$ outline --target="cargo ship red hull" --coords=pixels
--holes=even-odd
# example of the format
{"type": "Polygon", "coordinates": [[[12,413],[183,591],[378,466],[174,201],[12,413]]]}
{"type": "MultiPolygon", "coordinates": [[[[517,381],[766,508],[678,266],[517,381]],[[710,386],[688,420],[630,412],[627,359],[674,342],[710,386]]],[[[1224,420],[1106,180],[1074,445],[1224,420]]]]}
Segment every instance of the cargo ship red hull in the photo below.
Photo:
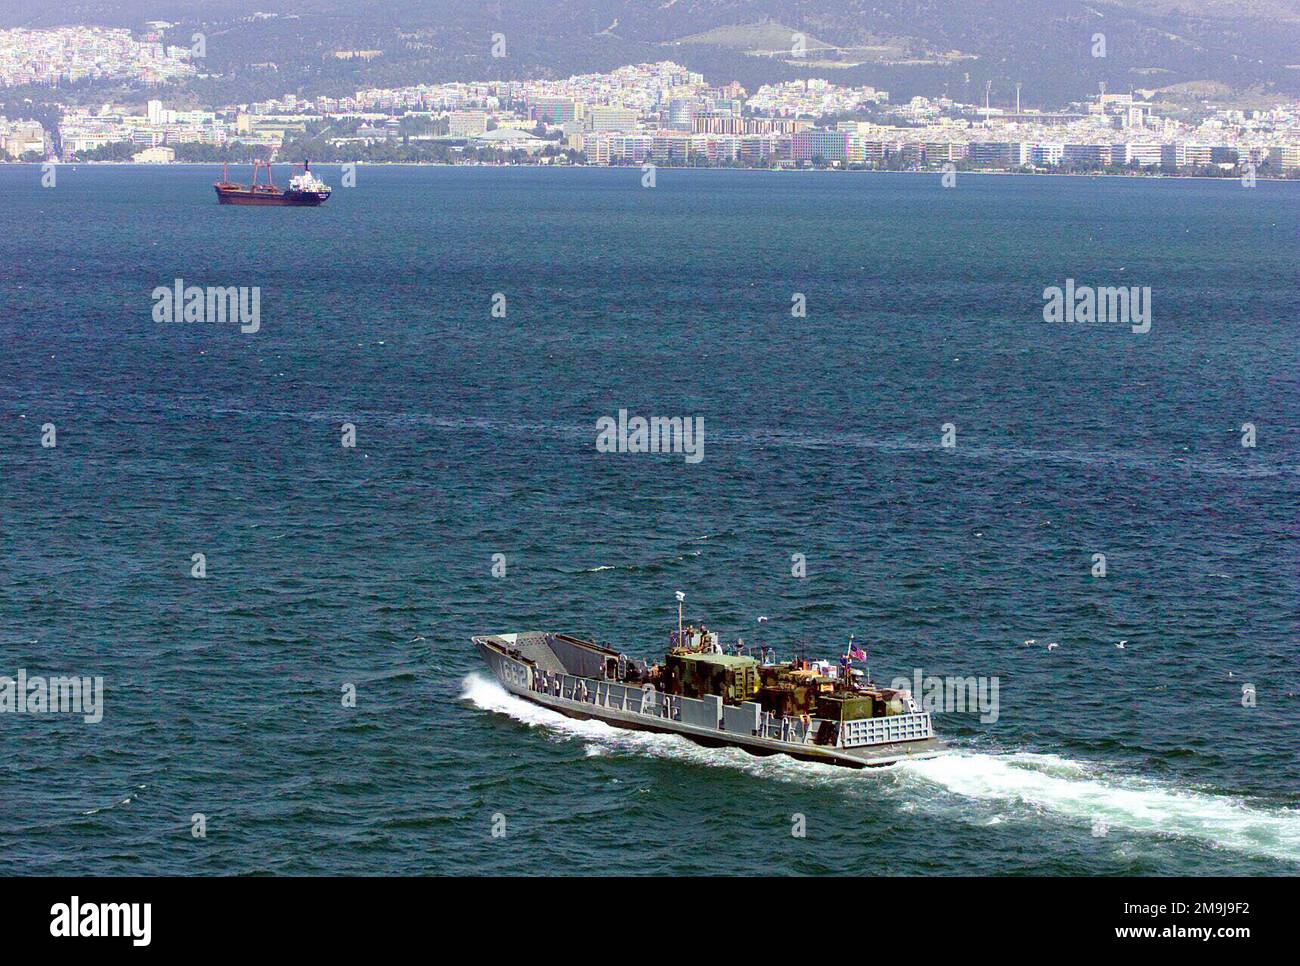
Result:
{"type": "Polygon", "coordinates": [[[272,206],[318,206],[328,199],[330,192],[299,192],[262,187],[252,188],[244,185],[218,184],[213,186],[220,204],[272,206]]]}
{"type": "Polygon", "coordinates": [[[220,204],[271,206],[319,206],[329,198],[332,189],[313,175],[310,170],[310,161],[304,161],[302,173],[291,178],[288,188],[282,189],[274,185],[271,162],[254,161],[252,182],[248,185],[231,182],[228,177],[228,166],[223,166],[223,179],[213,185],[220,204]],[[264,171],[266,175],[266,183],[258,183],[259,174],[264,171]]]}

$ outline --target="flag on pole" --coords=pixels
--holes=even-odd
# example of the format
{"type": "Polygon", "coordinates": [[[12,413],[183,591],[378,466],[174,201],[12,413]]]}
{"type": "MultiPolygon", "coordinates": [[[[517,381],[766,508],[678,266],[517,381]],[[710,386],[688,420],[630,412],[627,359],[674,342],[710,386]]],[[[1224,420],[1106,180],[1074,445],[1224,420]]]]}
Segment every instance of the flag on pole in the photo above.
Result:
{"type": "Polygon", "coordinates": [[[867,655],[863,649],[851,644],[849,648],[848,655],[851,659],[858,660],[866,660],[867,655]]]}

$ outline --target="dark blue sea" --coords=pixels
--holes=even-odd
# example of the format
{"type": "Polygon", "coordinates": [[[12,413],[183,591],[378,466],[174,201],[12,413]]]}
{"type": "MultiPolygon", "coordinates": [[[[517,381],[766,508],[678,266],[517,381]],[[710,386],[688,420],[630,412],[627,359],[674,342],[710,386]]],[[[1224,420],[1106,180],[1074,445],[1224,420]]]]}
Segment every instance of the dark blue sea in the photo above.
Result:
{"type": "Polygon", "coordinates": [[[1300,870],[1300,556],[1296,542],[1300,481],[1300,183],[960,175],[950,190],[934,175],[661,170],[648,190],[638,169],[359,168],[355,188],[322,166],[335,196],[319,210],[217,206],[214,167],[60,167],[50,189],[35,166],[0,165],[0,674],[103,676],[103,721],[68,714],[0,713],[0,874],[819,874],[1278,875],[1300,870]],[[878,681],[923,674],[998,679],[1000,714],[938,713],[952,756],[859,773],[567,720],[510,697],[487,677],[468,641],[475,632],[565,629],[653,658],[677,622],[675,591],[687,594],[686,616],[734,638],[834,659],[854,633],[878,681]],[[1045,323],[1043,289],[1066,282],[1151,287],[1151,331],[1118,324],[1045,323]],[[705,457],[596,451],[596,420],[618,413],[704,418],[705,457]],[[155,322],[153,289],[183,284],[259,288],[260,331],[243,334],[235,321],[155,322]]]}

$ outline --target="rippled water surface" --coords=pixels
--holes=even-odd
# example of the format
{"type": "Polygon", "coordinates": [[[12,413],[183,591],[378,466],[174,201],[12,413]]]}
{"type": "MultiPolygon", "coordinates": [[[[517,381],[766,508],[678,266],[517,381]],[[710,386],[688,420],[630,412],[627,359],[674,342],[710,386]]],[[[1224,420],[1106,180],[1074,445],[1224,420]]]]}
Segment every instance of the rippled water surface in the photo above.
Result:
{"type": "Polygon", "coordinates": [[[0,871],[30,873],[785,873],[1294,874],[1300,865],[1300,665],[1297,660],[1300,184],[962,176],[950,191],[936,177],[660,170],[656,189],[641,189],[639,170],[362,169],[320,210],[226,208],[214,203],[214,168],[61,168],[51,190],[32,166],[1,167],[0,189],[0,673],[104,675],[105,719],[0,714],[0,871]],[[872,673],[997,676],[999,720],[939,714],[952,757],[857,773],[574,722],[506,695],[478,664],[467,639],[479,631],[554,629],[585,633],[651,657],[665,642],[681,589],[692,616],[733,637],[836,655],[849,631],[868,642],[872,673]],[[1153,329],[1045,324],[1041,291],[1065,281],[1152,287],[1153,329]],[[261,331],[245,336],[234,323],[154,323],[150,292],[174,281],[261,287],[261,331]],[[595,421],[618,412],[704,417],[706,458],[596,453],[595,421]],[[807,295],[808,318],[791,318],[792,294],[807,295]],[[956,425],[956,449],[939,448],[942,424],[956,425]],[[209,577],[191,579],[191,554],[202,552],[209,577]],[[58,447],[41,448],[42,424],[56,424],[58,447]],[[808,838],[790,835],[793,813],[807,816],[808,838]],[[1244,422],[1256,424],[1258,447],[1240,446],[1244,422]],[[807,578],[791,577],[791,555],[806,555],[807,578]],[[191,836],[193,814],[207,816],[207,839],[191,836]],[[1106,553],[1107,577],[1092,577],[1093,553],[1106,553]],[[339,446],[346,422],[356,425],[356,449],[339,446]]]}

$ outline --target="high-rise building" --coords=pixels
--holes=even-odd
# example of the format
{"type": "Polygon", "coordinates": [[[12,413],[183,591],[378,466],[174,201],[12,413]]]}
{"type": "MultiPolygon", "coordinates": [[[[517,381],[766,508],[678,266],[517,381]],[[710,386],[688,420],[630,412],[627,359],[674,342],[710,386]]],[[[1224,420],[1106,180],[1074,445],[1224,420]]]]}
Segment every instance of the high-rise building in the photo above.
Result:
{"type": "Polygon", "coordinates": [[[688,161],[691,155],[691,135],[685,132],[664,129],[652,133],[652,156],[655,161],[663,163],[684,163],[688,161]]]}
{"type": "Polygon", "coordinates": [[[551,125],[560,125],[570,122],[583,120],[585,104],[581,101],[567,98],[547,97],[538,97],[529,102],[529,117],[533,120],[539,120],[551,125]]]}
{"type": "Polygon", "coordinates": [[[448,132],[451,137],[471,137],[483,134],[487,131],[487,113],[483,111],[451,111],[448,116],[448,132]]]}
{"type": "Polygon", "coordinates": [[[969,157],[975,164],[994,167],[1001,166],[1021,166],[1030,162],[1029,144],[1022,142],[972,142],[969,146],[969,157]]]}
{"type": "Polygon", "coordinates": [[[697,133],[718,134],[740,134],[746,131],[746,122],[744,118],[730,113],[708,112],[700,112],[693,117],[693,131],[697,133]]]}
{"type": "Polygon", "coordinates": [[[1063,160],[1065,144],[1059,142],[1040,142],[1029,145],[1029,162],[1037,166],[1052,167],[1059,165],[1063,160]]]}
{"type": "Polygon", "coordinates": [[[668,115],[668,127],[676,130],[689,131],[693,129],[694,119],[699,107],[695,101],[687,99],[675,99],[669,102],[668,115]]]}
{"type": "Polygon", "coordinates": [[[956,161],[966,157],[967,145],[963,143],[947,142],[925,142],[925,158],[928,163],[940,163],[956,161]]]}
{"type": "Polygon", "coordinates": [[[1289,169],[1300,168],[1300,143],[1271,146],[1268,150],[1268,161],[1270,165],[1283,169],[1289,169]]]}
{"type": "Polygon", "coordinates": [[[849,162],[854,159],[850,155],[861,155],[861,143],[856,136],[842,131],[812,129],[795,133],[792,138],[792,159],[798,163],[808,162],[829,164],[849,162]]]}
{"type": "Polygon", "coordinates": [[[637,112],[626,108],[606,105],[597,105],[591,107],[588,113],[589,129],[595,131],[630,131],[635,130],[637,121],[637,112]]]}
{"type": "Polygon", "coordinates": [[[1063,161],[1081,165],[1105,167],[1112,165],[1113,155],[1111,144],[1100,144],[1068,143],[1064,146],[1063,155],[1063,161]]]}
{"type": "Polygon", "coordinates": [[[1136,165],[1142,167],[1156,167],[1162,163],[1162,145],[1153,143],[1121,143],[1112,145],[1112,162],[1117,165],[1136,165]]]}

